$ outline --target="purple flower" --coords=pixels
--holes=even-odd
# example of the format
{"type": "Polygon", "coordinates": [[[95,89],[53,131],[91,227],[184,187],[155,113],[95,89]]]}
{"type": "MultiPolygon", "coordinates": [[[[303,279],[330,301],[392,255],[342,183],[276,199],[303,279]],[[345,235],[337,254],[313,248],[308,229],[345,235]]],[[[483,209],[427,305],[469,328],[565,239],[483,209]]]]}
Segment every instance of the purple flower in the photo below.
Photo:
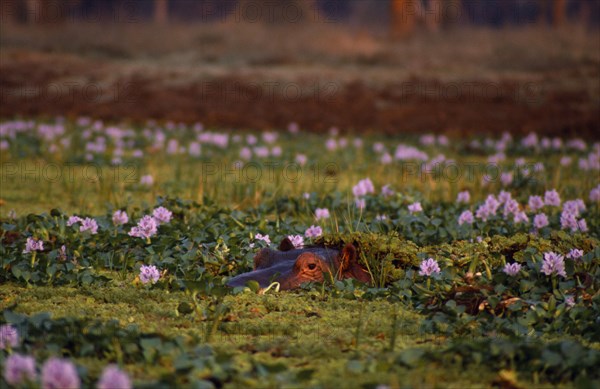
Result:
{"type": "Polygon", "coordinates": [[[14,349],[18,345],[19,341],[19,336],[18,332],[16,328],[9,324],[4,325],[0,326],[0,349],[5,349],[9,347],[14,349]]]}
{"type": "Polygon", "coordinates": [[[507,186],[511,184],[513,180],[513,174],[509,172],[505,172],[507,173],[502,173],[500,179],[503,186],[507,186]]]}
{"type": "Polygon", "coordinates": [[[306,164],[308,159],[306,155],[302,154],[297,154],[295,157],[295,161],[298,165],[303,166],[306,164]]]}
{"type": "Polygon", "coordinates": [[[366,205],[366,200],[363,198],[355,198],[355,206],[359,209],[364,209],[366,205]]]}
{"type": "Polygon", "coordinates": [[[544,207],[544,203],[543,199],[539,196],[530,196],[528,202],[528,203],[530,210],[534,212],[544,207]]]}
{"type": "Polygon", "coordinates": [[[411,214],[417,213],[418,212],[422,212],[423,210],[420,202],[415,202],[415,203],[408,205],[408,209],[411,214]]]}
{"type": "Polygon", "coordinates": [[[152,216],[146,215],[138,222],[137,226],[133,227],[129,233],[130,236],[137,237],[144,239],[147,239],[153,236],[157,233],[157,226],[158,228],[157,221],[152,216]]]}
{"type": "Polygon", "coordinates": [[[516,200],[512,199],[510,199],[505,202],[503,213],[505,218],[512,214],[515,215],[519,212],[519,204],[516,200]]]}
{"type": "Polygon", "coordinates": [[[533,222],[534,226],[536,229],[540,229],[549,225],[549,222],[547,217],[545,213],[542,213],[535,215],[533,222]]]}
{"type": "Polygon", "coordinates": [[[456,201],[456,203],[463,203],[468,204],[470,201],[470,192],[465,190],[458,193],[456,201]]]}
{"type": "Polygon", "coordinates": [[[596,202],[600,201],[600,185],[596,186],[598,187],[593,188],[590,192],[589,197],[590,201],[595,202],[596,202]]]}
{"type": "Polygon", "coordinates": [[[561,202],[560,196],[559,195],[557,191],[553,189],[554,190],[546,191],[544,197],[544,202],[546,205],[553,206],[560,206],[561,202]]]}
{"type": "Polygon", "coordinates": [[[90,234],[95,235],[93,234],[97,234],[98,227],[97,223],[94,219],[90,218],[86,218],[82,221],[82,225],[80,227],[80,232],[90,231],[90,234]]]}
{"type": "Polygon", "coordinates": [[[511,193],[503,190],[498,194],[498,200],[501,204],[505,204],[508,201],[512,199],[512,197],[511,193]]]}
{"type": "Polygon", "coordinates": [[[485,221],[490,217],[496,214],[497,210],[500,205],[500,203],[493,195],[489,195],[486,200],[483,204],[479,206],[476,212],[476,217],[481,219],[485,221]]]}
{"type": "Polygon", "coordinates": [[[428,258],[428,259],[422,261],[420,265],[419,275],[424,276],[430,276],[433,274],[439,274],[441,271],[437,261],[432,258],[428,258]]]}
{"type": "Polygon", "coordinates": [[[328,151],[333,151],[337,149],[337,143],[335,139],[330,138],[330,139],[327,140],[325,144],[328,151]]]}
{"type": "Polygon", "coordinates": [[[383,221],[388,219],[386,215],[384,214],[377,214],[375,218],[375,220],[379,221],[383,221]]]}
{"type": "Polygon", "coordinates": [[[321,227],[320,226],[316,226],[312,225],[305,231],[305,237],[309,238],[313,238],[321,236],[323,232],[321,227]]]}
{"type": "Polygon", "coordinates": [[[395,194],[394,190],[392,189],[390,185],[384,185],[381,190],[381,195],[384,197],[389,197],[395,194]]]}
{"type": "Polygon", "coordinates": [[[521,211],[514,214],[514,218],[513,220],[515,224],[522,223],[529,223],[529,219],[527,215],[524,211],[521,211]]]}
{"type": "Polygon", "coordinates": [[[28,237],[26,241],[26,245],[24,250],[23,253],[29,253],[35,251],[42,251],[44,250],[43,245],[43,241],[35,239],[28,237]]]}
{"type": "Polygon", "coordinates": [[[71,216],[67,221],[66,225],[69,227],[76,223],[80,223],[84,220],[77,216],[71,216]]]}
{"type": "Polygon", "coordinates": [[[472,212],[469,210],[465,210],[467,211],[462,212],[460,216],[459,215],[458,223],[459,225],[463,225],[465,223],[471,224],[474,222],[474,218],[472,212]]]}
{"type": "Polygon", "coordinates": [[[553,252],[544,252],[544,258],[541,269],[541,272],[548,276],[555,274],[559,275],[563,277],[566,277],[564,258],[563,256],[553,252]]]}
{"type": "Polygon", "coordinates": [[[242,147],[239,153],[240,158],[247,161],[251,159],[252,157],[252,150],[248,147],[242,147]]]}
{"type": "Polygon", "coordinates": [[[565,296],[565,304],[569,307],[573,307],[576,303],[574,297],[575,296],[570,295],[569,296],[565,296]]]}
{"type": "Polygon", "coordinates": [[[140,273],[139,277],[141,282],[144,284],[146,284],[150,282],[153,284],[157,282],[160,277],[160,273],[158,269],[153,265],[149,266],[143,265],[140,268],[140,273]]]}
{"type": "Polygon", "coordinates": [[[115,211],[112,217],[113,224],[116,226],[126,224],[129,220],[128,216],[126,212],[121,210],[116,210],[118,211],[115,211]]]}
{"type": "Polygon", "coordinates": [[[80,386],[80,381],[75,367],[71,361],[54,357],[47,360],[42,367],[41,376],[42,389],[78,389],[80,386]]]}
{"type": "Polygon", "coordinates": [[[131,389],[132,387],[131,381],[127,374],[121,370],[115,365],[107,365],[104,369],[100,378],[96,386],[99,389],[131,389]]]}
{"type": "Polygon", "coordinates": [[[149,174],[141,176],[140,180],[140,184],[144,185],[145,186],[152,186],[154,182],[154,179],[152,175],[149,174]]]}
{"type": "Polygon", "coordinates": [[[365,179],[359,181],[358,184],[353,187],[353,193],[355,197],[360,197],[370,193],[374,193],[374,187],[372,182],[369,178],[365,178],[365,179]]]}
{"type": "Polygon", "coordinates": [[[15,353],[9,356],[5,361],[4,372],[4,378],[9,385],[14,386],[20,386],[26,383],[26,381],[32,382],[36,380],[35,362],[34,358],[29,356],[25,356],[15,353]]]}
{"type": "Polygon", "coordinates": [[[302,236],[300,235],[288,235],[287,237],[292,243],[296,249],[302,248],[304,245],[304,240],[302,236]]]}
{"type": "Polygon", "coordinates": [[[504,266],[503,271],[504,273],[510,276],[516,276],[520,271],[522,267],[519,263],[508,263],[504,266]]]}
{"type": "Polygon", "coordinates": [[[587,232],[588,230],[587,224],[585,219],[581,219],[576,223],[578,223],[578,227],[581,232],[587,232]]]}
{"type": "Polygon", "coordinates": [[[172,212],[162,206],[155,209],[154,208],[153,214],[154,220],[155,218],[159,225],[161,224],[168,223],[169,223],[172,217],[172,212]]]}
{"type": "Polygon", "coordinates": [[[267,245],[270,245],[271,243],[269,236],[270,235],[262,235],[259,233],[258,232],[255,236],[256,241],[257,240],[260,240],[266,242],[267,245]]]}
{"type": "Polygon", "coordinates": [[[315,211],[315,216],[316,220],[326,219],[330,217],[330,213],[328,209],[324,208],[317,208],[315,211]]]}
{"type": "Polygon", "coordinates": [[[582,257],[584,253],[583,250],[577,249],[571,249],[567,255],[565,256],[568,258],[574,260],[576,260],[582,257]]]}

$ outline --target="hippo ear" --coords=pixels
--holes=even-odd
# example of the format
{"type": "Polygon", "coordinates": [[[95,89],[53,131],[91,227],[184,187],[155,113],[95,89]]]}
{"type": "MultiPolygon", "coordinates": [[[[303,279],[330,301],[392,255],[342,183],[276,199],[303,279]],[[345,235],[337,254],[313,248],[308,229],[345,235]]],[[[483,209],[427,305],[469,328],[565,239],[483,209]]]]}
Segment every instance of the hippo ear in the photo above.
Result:
{"type": "Polygon", "coordinates": [[[355,246],[349,243],[342,249],[341,255],[340,272],[341,274],[350,268],[355,264],[358,263],[358,256],[357,251],[355,246]]]}
{"type": "Polygon", "coordinates": [[[285,237],[281,242],[278,248],[281,251],[289,251],[294,249],[295,247],[294,245],[288,237],[285,237]]]}

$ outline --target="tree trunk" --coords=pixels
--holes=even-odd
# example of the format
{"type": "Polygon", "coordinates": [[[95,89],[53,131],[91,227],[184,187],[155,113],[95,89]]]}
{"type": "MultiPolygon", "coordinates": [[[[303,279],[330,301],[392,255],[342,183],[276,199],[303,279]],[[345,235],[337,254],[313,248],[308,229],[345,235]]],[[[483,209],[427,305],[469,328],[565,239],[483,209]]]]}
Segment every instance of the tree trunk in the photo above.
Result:
{"type": "Polygon", "coordinates": [[[168,23],[168,0],[154,0],[154,22],[157,24],[164,25],[168,23]]]}

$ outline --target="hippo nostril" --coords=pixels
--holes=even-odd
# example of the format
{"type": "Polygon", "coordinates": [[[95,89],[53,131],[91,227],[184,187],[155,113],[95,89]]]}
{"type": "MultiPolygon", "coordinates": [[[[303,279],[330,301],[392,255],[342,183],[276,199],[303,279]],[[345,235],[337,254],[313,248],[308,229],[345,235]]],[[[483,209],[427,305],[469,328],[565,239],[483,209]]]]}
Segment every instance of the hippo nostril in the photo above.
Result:
{"type": "Polygon", "coordinates": [[[314,270],[316,268],[316,264],[312,263],[308,265],[309,270],[314,270]]]}

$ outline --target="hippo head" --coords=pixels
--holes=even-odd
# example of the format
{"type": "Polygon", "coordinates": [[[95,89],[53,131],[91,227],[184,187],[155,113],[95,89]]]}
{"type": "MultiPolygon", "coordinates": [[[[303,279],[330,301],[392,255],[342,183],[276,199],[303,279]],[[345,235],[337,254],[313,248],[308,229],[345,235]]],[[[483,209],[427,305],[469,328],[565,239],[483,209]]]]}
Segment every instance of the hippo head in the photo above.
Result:
{"type": "Polygon", "coordinates": [[[286,237],[281,243],[278,251],[263,248],[254,258],[254,270],[237,276],[231,279],[227,285],[234,287],[243,286],[249,281],[257,281],[262,289],[274,282],[279,282],[282,290],[286,290],[298,288],[305,282],[324,282],[324,272],[329,274],[336,279],[353,278],[365,283],[369,283],[371,278],[368,272],[358,264],[357,249],[349,243],[341,250],[323,247],[313,247],[301,249],[296,249],[286,237]]]}

